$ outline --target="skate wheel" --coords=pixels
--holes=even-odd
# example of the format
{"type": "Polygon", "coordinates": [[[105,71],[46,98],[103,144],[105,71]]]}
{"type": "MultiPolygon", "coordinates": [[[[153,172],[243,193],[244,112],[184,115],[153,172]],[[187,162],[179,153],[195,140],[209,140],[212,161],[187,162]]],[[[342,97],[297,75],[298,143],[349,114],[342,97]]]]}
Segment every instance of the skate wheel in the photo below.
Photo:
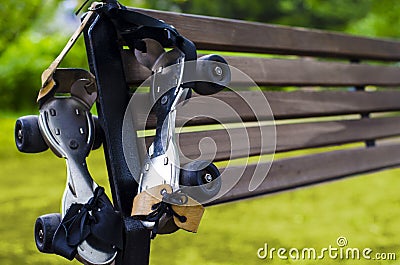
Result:
{"type": "Polygon", "coordinates": [[[30,115],[28,116],[21,117],[16,121],[15,128],[15,141],[17,148],[20,152],[29,153],[37,153],[42,152],[48,149],[48,147],[43,138],[39,128],[38,121],[38,116],[34,115],[30,115]]]}
{"type": "Polygon", "coordinates": [[[52,244],[53,238],[56,231],[61,222],[61,215],[58,213],[51,213],[53,214],[48,214],[38,217],[36,221],[34,230],[35,240],[36,245],[38,250],[43,253],[53,253],[53,249],[52,244]]]}
{"type": "Polygon", "coordinates": [[[94,139],[92,147],[92,150],[96,150],[100,148],[103,142],[104,138],[104,133],[97,116],[94,116],[93,114],[92,119],[93,117],[94,127],[94,139]]]}
{"type": "Polygon", "coordinates": [[[194,89],[197,94],[204,95],[209,95],[214,94],[220,91],[226,87],[230,82],[231,78],[231,74],[230,69],[225,59],[218,55],[213,54],[200,57],[197,62],[196,72],[200,80],[205,80],[196,82],[194,89]]]}
{"type": "Polygon", "coordinates": [[[212,163],[208,161],[194,161],[187,164],[181,169],[180,174],[180,183],[183,187],[183,190],[187,192],[189,196],[200,202],[210,199],[218,194],[219,190],[220,192],[221,184],[220,173],[217,167],[212,163]]]}

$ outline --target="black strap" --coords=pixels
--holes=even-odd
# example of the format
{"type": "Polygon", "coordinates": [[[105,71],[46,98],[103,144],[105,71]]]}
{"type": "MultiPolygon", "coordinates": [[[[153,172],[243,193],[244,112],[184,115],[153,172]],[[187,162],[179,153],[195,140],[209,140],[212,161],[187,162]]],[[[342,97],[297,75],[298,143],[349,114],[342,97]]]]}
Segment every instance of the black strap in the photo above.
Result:
{"type": "Polygon", "coordinates": [[[172,216],[178,217],[179,221],[183,223],[187,221],[187,217],[180,215],[172,209],[172,204],[178,205],[182,205],[186,204],[188,200],[188,196],[180,191],[170,193],[164,192],[162,201],[153,205],[152,208],[153,212],[145,217],[145,221],[153,222],[155,223],[152,230],[151,238],[154,239],[158,232],[158,228],[160,219],[165,215],[169,217],[174,217],[172,216]]]}
{"type": "Polygon", "coordinates": [[[85,0],[80,6],[77,10],[76,12],[75,10],[75,15],[78,15],[79,13],[83,8],[89,1],[90,0],[85,0]]]}
{"type": "Polygon", "coordinates": [[[104,192],[103,187],[97,187],[92,198],[85,204],[72,204],[68,210],[56,232],[53,239],[53,247],[54,253],[71,260],[77,255],[77,247],[85,240],[90,237],[92,237],[106,244],[122,249],[122,223],[120,215],[114,211],[112,204],[104,192]]]}
{"type": "Polygon", "coordinates": [[[110,18],[114,24],[117,31],[127,44],[132,50],[136,48],[140,49],[140,40],[147,38],[153,39],[159,42],[164,47],[172,47],[174,46],[180,49],[185,55],[185,61],[197,60],[196,48],[193,42],[180,35],[174,27],[160,20],[133,10],[129,10],[117,2],[114,3],[108,3],[104,5],[96,11],[100,14],[104,14],[110,18]]]}

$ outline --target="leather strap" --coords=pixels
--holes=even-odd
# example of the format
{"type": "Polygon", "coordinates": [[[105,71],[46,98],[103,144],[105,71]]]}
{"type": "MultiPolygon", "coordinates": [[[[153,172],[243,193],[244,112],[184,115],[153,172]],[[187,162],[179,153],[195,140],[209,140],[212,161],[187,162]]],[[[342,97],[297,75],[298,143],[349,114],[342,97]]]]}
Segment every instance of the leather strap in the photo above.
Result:
{"type": "Polygon", "coordinates": [[[204,212],[204,207],[192,198],[185,194],[180,192],[172,192],[171,186],[165,184],[153,187],[140,193],[134,198],[132,210],[132,216],[142,220],[151,221],[155,221],[154,216],[161,218],[165,214],[170,214],[173,219],[175,224],[180,228],[190,232],[197,232],[200,222],[204,212]],[[165,210],[165,212],[160,212],[160,208],[165,210]],[[183,197],[187,198],[182,200],[179,198],[183,196],[183,197]],[[167,208],[171,206],[170,210],[167,208]],[[174,204],[174,200],[176,200],[174,204]]]}
{"type": "Polygon", "coordinates": [[[77,255],[77,248],[83,241],[88,239],[91,237],[95,240],[101,241],[102,243],[122,249],[123,242],[122,223],[120,215],[114,211],[112,204],[104,192],[103,187],[97,187],[92,198],[85,204],[72,204],[63,219],[56,231],[53,240],[53,247],[54,253],[62,256],[70,260],[71,260],[77,255]]]}
{"type": "MultiPolygon", "coordinates": [[[[53,75],[56,70],[64,58],[71,49],[85,28],[87,24],[95,13],[94,11],[89,11],[81,23],[79,27],[78,27],[70,38],[66,45],[61,52],[45,71],[43,72],[41,77],[42,85],[38,95],[37,102],[44,97],[52,91],[56,84],[55,80],[53,79],[53,75]]],[[[99,3],[95,2],[91,5],[93,6],[99,3]]]]}

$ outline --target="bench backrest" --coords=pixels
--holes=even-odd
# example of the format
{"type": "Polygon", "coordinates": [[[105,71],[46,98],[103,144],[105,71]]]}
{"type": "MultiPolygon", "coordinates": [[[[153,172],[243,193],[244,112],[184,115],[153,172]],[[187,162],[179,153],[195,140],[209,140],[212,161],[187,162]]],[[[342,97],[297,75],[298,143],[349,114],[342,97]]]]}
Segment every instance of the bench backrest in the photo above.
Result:
{"type": "MultiPolygon", "coordinates": [[[[228,56],[224,56],[230,65],[238,68],[250,76],[259,86],[278,87],[292,87],[286,91],[269,89],[263,92],[268,100],[276,122],[276,158],[272,165],[267,178],[253,191],[249,192],[249,185],[255,165],[247,165],[239,182],[227,194],[210,204],[226,202],[299,187],[400,165],[400,146],[393,138],[400,135],[400,116],[396,115],[400,108],[400,91],[390,89],[400,85],[400,70],[394,63],[400,60],[400,43],[395,41],[360,37],[322,31],[271,25],[234,20],[147,10],[138,11],[163,20],[176,27],[181,34],[194,42],[199,50],[230,52],[228,56]],[[280,55],[273,59],[259,54],[280,55]]],[[[180,133],[180,147],[187,156],[197,157],[199,141],[205,137],[212,137],[218,149],[214,161],[223,161],[241,157],[241,150],[230,150],[229,138],[224,130],[209,130],[209,125],[217,122],[206,118],[197,118],[188,125],[208,126],[202,130],[199,126],[196,132],[180,133]]],[[[127,82],[132,86],[138,85],[150,75],[149,71],[136,63],[134,57],[126,51],[122,49],[127,82]]],[[[225,91],[212,96],[231,105],[245,122],[255,121],[254,115],[239,97],[235,97],[231,92],[225,91]]],[[[268,155],[275,150],[268,146],[261,148],[259,131],[258,127],[247,127],[247,132],[250,136],[250,156],[268,155]]],[[[147,122],[147,129],[155,128],[154,116],[147,122]]],[[[251,98],[253,91],[242,91],[247,98],[251,98]]],[[[231,118],[229,115],[224,118],[223,123],[229,123],[231,118]]],[[[237,172],[241,172],[244,166],[237,165],[237,172]]],[[[230,170],[229,174],[235,175],[236,170],[230,170]]]]}

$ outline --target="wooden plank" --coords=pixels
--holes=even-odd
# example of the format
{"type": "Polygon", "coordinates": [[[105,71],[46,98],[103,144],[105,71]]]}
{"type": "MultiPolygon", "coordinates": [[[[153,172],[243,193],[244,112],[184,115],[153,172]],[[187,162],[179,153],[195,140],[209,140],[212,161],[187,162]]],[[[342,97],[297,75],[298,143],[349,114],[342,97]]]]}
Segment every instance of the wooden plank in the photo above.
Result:
{"type": "MultiPolygon", "coordinates": [[[[365,86],[369,85],[384,86],[398,86],[400,83],[400,68],[396,67],[380,66],[326,62],[322,62],[309,59],[292,60],[234,57],[226,57],[228,64],[234,66],[248,75],[259,85],[278,86],[365,86]]],[[[239,83],[242,81],[233,79],[232,84],[239,83]]]]}
{"type": "MultiPolygon", "coordinates": [[[[191,120],[186,124],[193,125],[216,124],[216,120],[205,117],[196,117],[196,114],[204,113],[205,110],[223,123],[237,122],[237,114],[244,121],[255,121],[254,110],[258,113],[258,120],[271,120],[271,114],[266,103],[265,98],[267,99],[276,120],[327,116],[379,112],[396,111],[400,110],[400,91],[381,91],[375,92],[353,91],[310,91],[278,92],[268,91],[262,92],[246,91],[242,91],[237,93],[229,92],[221,92],[210,97],[219,100],[234,110],[233,112],[220,111],[221,106],[217,104],[210,104],[210,98],[194,95],[195,101],[189,101],[183,111],[178,107],[177,122],[178,126],[184,121],[191,120]],[[246,101],[251,103],[251,109],[246,101]]],[[[138,117],[138,125],[143,128],[143,121],[147,120],[147,128],[154,128],[156,121],[156,117],[152,114],[148,117],[138,109],[133,109],[134,115],[138,117]]],[[[135,94],[139,103],[148,102],[149,98],[148,94],[140,94],[135,94]]]]}
{"type": "Polygon", "coordinates": [[[352,114],[360,113],[379,112],[394,111],[399,110],[400,91],[379,91],[375,92],[353,91],[318,91],[314,92],[297,91],[293,92],[265,92],[266,96],[276,119],[298,118],[352,114]]]}
{"type": "MultiPolygon", "coordinates": [[[[343,63],[323,62],[308,59],[292,60],[240,57],[224,56],[228,64],[242,71],[246,74],[259,85],[278,86],[365,86],[369,85],[384,86],[400,86],[400,67],[376,66],[372,65],[343,63]]],[[[123,57],[127,81],[130,85],[139,85],[151,75],[150,70],[139,64],[129,50],[123,50],[123,57]]],[[[243,75],[233,75],[231,85],[243,83],[243,75]]]]}
{"type": "MultiPolygon", "coordinates": [[[[398,166],[400,165],[400,144],[391,145],[332,152],[279,160],[273,162],[270,170],[267,176],[258,188],[250,192],[249,189],[249,184],[255,169],[254,165],[247,166],[239,181],[232,189],[220,198],[208,204],[211,205],[234,201],[243,199],[296,188],[333,180],[349,176],[378,170],[398,166]]],[[[238,179],[238,174],[242,172],[243,168],[239,167],[232,167],[224,171],[223,176],[227,184],[232,179],[238,179]]],[[[265,171],[255,176],[264,178],[265,171]]]]}
{"type": "MultiPolygon", "coordinates": [[[[201,153],[201,159],[219,161],[271,153],[275,150],[276,152],[280,152],[297,150],[318,147],[336,145],[375,139],[380,139],[400,135],[400,117],[334,121],[279,125],[276,126],[276,150],[274,141],[270,141],[275,134],[275,129],[267,126],[258,127],[240,128],[225,130],[217,130],[177,134],[177,143],[182,153],[187,157],[191,159],[197,159],[201,153]],[[210,142],[210,137],[215,145],[210,142]]],[[[153,137],[146,137],[147,147],[152,142],[153,137]]]]}
{"type": "Polygon", "coordinates": [[[137,11],[165,21],[170,24],[174,25],[180,33],[193,41],[196,45],[198,49],[240,52],[249,52],[283,54],[306,55],[338,57],[353,59],[370,59],[395,61],[400,59],[400,43],[393,40],[366,38],[325,31],[274,25],[236,20],[184,14],[151,10],[135,9],[137,11]]]}
{"type": "Polygon", "coordinates": [[[279,152],[318,147],[344,144],[369,140],[380,139],[400,135],[400,117],[387,117],[385,118],[380,118],[353,120],[345,120],[322,122],[278,125],[276,128],[277,130],[277,144],[276,151],[279,152]]]}

